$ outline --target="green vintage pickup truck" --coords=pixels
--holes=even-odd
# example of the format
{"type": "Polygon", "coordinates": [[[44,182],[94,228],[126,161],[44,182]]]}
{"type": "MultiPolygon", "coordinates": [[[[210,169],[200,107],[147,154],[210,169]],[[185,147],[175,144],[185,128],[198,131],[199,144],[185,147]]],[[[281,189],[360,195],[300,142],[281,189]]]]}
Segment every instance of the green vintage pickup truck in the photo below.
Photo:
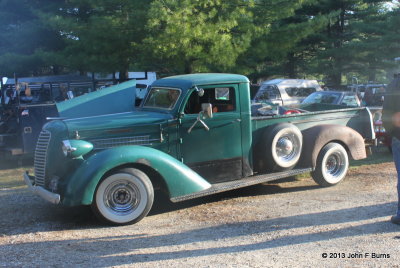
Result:
{"type": "Polygon", "coordinates": [[[115,99],[101,92],[90,94],[65,102],[58,107],[61,118],[47,123],[40,134],[35,153],[34,176],[24,173],[24,180],[31,190],[50,202],[68,206],[91,205],[95,214],[103,221],[117,225],[134,223],[146,216],[152,207],[155,190],[165,191],[173,203],[308,172],[317,183],[323,186],[335,185],[344,178],[348,169],[350,157],[357,160],[366,157],[365,141],[374,139],[371,115],[367,108],[347,108],[331,105],[310,105],[292,109],[267,105],[252,107],[250,100],[249,80],[245,76],[230,74],[193,74],[169,77],[153,82],[140,108],[134,108],[134,94],[127,90],[131,85],[120,84],[106,92],[116,92],[115,99]]]}

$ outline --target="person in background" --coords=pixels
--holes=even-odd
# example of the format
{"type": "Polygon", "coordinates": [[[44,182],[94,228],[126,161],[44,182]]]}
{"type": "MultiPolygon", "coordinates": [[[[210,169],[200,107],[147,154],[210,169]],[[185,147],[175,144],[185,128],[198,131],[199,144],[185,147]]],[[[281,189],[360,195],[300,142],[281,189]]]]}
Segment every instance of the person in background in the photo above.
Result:
{"type": "Polygon", "coordinates": [[[372,88],[366,88],[365,91],[363,99],[363,102],[364,106],[371,106],[373,102],[373,95],[372,88]]]}
{"type": "Polygon", "coordinates": [[[55,98],[56,102],[58,102],[63,101],[68,99],[68,90],[67,86],[62,84],[63,85],[60,85],[59,91],[59,95],[55,98]]]}
{"type": "Polygon", "coordinates": [[[385,96],[383,104],[383,108],[382,117],[383,125],[385,129],[392,137],[392,149],[393,157],[397,173],[397,186],[398,202],[396,215],[391,217],[391,222],[395,224],[400,224],[400,104],[400,75],[398,74],[394,76],[393,81],[388,85],[385,96]]]}

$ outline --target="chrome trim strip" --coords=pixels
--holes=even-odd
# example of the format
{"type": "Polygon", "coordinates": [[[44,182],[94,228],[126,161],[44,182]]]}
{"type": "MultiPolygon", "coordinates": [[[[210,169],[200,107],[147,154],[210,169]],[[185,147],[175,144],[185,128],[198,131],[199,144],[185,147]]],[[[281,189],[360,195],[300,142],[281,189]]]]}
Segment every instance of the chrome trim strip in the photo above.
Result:
{"type": "Polygon", "coordinates": [[[23,176],[24,180],[28,187],[30,191],[37,195],[38,195],[47,201],[53,204],[59,204],[60,202],[60,195],[49,191],[40,186],[34,186],[31,181],[28,174],[24,172],[23,176]]]}
{"type": "Polygon", "coordinates": [[[313,118],[315,119],[302,120],[294,121],[288,121],[288,123],[298,124],[301,123],[317,122],[322,121],[327,121],[341,119],[347,119],[354,118],[360,116],[357,114],[353,115],[348,115],[333,117],[321,118],[320,120],[319,118],[317,119],[313,118]]]}
{"type": "Polygon", "coordinates": [[[115,113],[109,114],[99,115],[86,117],[72,118],[68,119],[64,119],[64,121],[78,120],[81,119],[88,119],[92,118],[101,117],[113,115],[117,115],[126,114],[132,113],[134,111],[128,111],[130,112],[115,113]]]}

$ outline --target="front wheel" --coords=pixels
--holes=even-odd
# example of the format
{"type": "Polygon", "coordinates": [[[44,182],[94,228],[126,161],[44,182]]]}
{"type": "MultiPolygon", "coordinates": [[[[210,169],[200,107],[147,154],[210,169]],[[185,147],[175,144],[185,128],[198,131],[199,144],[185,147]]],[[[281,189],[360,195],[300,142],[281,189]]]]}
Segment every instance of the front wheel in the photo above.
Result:
{"type": "Polygon", "coordinates": [[[318,156],[315,170],[311,174],[315,182],[322,186],[331,186],[336,184],[343,180],[347,173],[349,165],[349,161],[347,152],[341,144],[332,142],[333,143],[329,143],[323,147],[318,156]]]}
{"type": "Polygon", "coordinates": [[[96,216],[101,220],[114,225],[122,225],[135,223],[139,221],[147,215],[151,208],[154,200],[154,192],[152,184],[147,175],[138,169],[130,168],[124,168],[104,178],[97,187],[94,197],[94,201],[92,204],[92,208],[96,216]]]}

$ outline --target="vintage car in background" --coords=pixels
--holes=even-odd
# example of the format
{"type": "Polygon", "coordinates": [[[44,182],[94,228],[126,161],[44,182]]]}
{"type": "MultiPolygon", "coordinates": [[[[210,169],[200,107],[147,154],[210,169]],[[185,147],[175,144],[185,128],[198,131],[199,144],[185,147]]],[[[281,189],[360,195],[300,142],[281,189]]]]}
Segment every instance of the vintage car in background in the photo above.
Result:
{"type": "Polygon", "coordinates": [[[41,131],[35,152],[34,175],[24,174],[24,180],[31,190],[51,203],[69,206],[90,205],[97,217],[108,223],[118,225],[134,223],[146,216],[152,207],[155,194],[165,193],[173,203],[309,172],[317,183],[323,186],[333,186],[345,178],[349,165],[349,158],[362,159],[366,157],[365,142],[375,138],[370,111],[365,107],[344,108],[340,105],[310,104],[305,105],[295,113],[273,112],[255,116],[251,115],[250,84],[246,76],[231,74],[191,74],[164,78],[156,81],[150,87],[144,100],[137,110],[134,106],[134,96],[125,93],[127,87],[123,83],[110,89],[115,92],[116,100],[88,94],[83,98],[77,98],[57,104],[61,118],[47,123],[41,131]],[[84,117],[75,117],[78,110],[87,110],[91,113],[84,117]]]}
{"type": "Polygon", "coordinates": [[[252,100],[252,103],[260,103],[269,102],[281,106],[290,106],[300,104],[304,98],[314,92],[323,90],[316,80],[294,79],[273,79],[262,83],[257,92],[252,100]]]}
{"type": "Polygon", "coordinates": [[[342,91],[321,91],[319,92],[315,92],[311,94],[302,101],[302,104],[309,104],[313,103],[330,104],[339,105],[351,107],[360,107],[361,103],[356,93],[352,92],[342,91]]]}

